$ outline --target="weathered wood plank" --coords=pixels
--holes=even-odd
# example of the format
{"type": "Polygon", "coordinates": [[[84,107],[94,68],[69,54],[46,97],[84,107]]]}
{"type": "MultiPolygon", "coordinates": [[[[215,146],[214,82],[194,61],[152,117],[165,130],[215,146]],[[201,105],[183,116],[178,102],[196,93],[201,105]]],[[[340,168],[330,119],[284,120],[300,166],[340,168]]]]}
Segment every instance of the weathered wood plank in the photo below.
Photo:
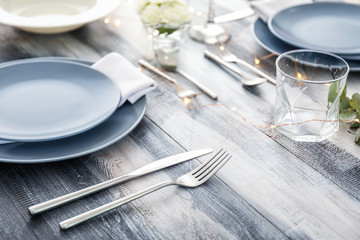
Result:
{"type": "Polygon", "coordinates": [[[15,206],[11,200],[7,195],[2,186],[0,185],[0,224],[0,238],[3,239],[37,239],[37,238],[27,225],[26,221],[24,219],[19,213],[15,206]]]}
{"type": "Polygon", "coordinates": [[[203,186],[195,189],[168,188],[135,201],[67,231],[59,231],[58,222],[67,218],[134,192],[163,180],[172,179],[188,171],[199,164],[194,161],[188,162],[172,168],[143,177],[62,207],[36,217],[30,218],[26,208],[30,205],[94,184],[103,180],[123,174],[159,158],[183,151],[171,138],[161,131],[146,118],[128,137],[105,150],[95,153],[88,157],[50,164],[24,165],[1,164],[1,181],[0,186],[6,188],[6,192],[13,201],[30,228],[39,239],[58,238],[83,239],[90,238],[167,239],[171,238],[184,239],[200,239],[219,238],[234,239],[239,237],[247,239],[277,239],[286,238],[283,234],[257,212],[230,188],[223,183],[216,177],[203,186]]]}
{"type": "MultiPolygon", "coordinates": [[[[7,211],[16,214],[17,210],[21,213],[12,222],[25,218],[24,232],[33,231],[36,237],[41,239],[56,238],[82,239],[89,238],[116,238],[155,239],[180,238],[185,239],[230,238],[261,239],[289,237],[299,239],[358,239],[360,235],[358,226],[360,221],[359,190],[359,148],[352,142],[353,134],[343,131],[323,143],[312,144],[296,143],[272,131],[255,129],[244,123],[237,114],[223,107],[210,107],[190,111],[184,107],[180,99],[176,97],[173,86],[159,77],[152,75],[159,82],[159,89],[149,94],[148,117],[131,135],[120,142],[104,150],[86,157],[67,162],[29,166],[1,164],[1,186],[8,196],[3,199],[6,204],[12,201],[15,208],[7,211]],[[158,181],[178,176],[194,167],[196,163],[192,162],[127,183],[35,218],[30,219],[26,209],[30,205],[84,187],[131,170],[155,159],[188,149],[207,147],[218,148],[225,145],[235,157],[210,183],[196,189],[167,188],[122,207],[67,232],[60,232],[57,225],[61,220],[133,192],[158,181]]],[[[95,61],[111,51],[118,51],[135,64],[140,57],[151,57],[146,35],[136,17],[118,27],[98,21],[72,33],[50,36],[29,34],[0,25],[0,60],[5,61],[34,56],[73,56],[95,61]]],[[[260,124],[271,124],[275,97],[274,86],[268,83],[254,88],[244,88],[237,77],[224,71],[208,60],[203,58],[202,51],[205,46],[186,37],[181,52],[181,67],[216,91],[220,96],[220,101],[236,108],[254,122],[260,124]]],[[[269,54],[255,43],[251,36],[249,26],[254,17],[226,25],[233,35],[229,48],[250,63],[255,53],[259,56],[269,54]]],[[[350,74],[349,89],[351,93],[360,89],[360,74],[350,74]]],[[[274,57],[262,61],[260,68],[274,76],[274,57]]],[[[122,7],[116,14],[125,23],[126,17],[132,14],[122,7]]],[[[214,103],[205,96],[199,96],[194,102],[199,105],[214,103]]],[[[180,82],[196,89],[185,80],[180,78],[180,82]]]]}

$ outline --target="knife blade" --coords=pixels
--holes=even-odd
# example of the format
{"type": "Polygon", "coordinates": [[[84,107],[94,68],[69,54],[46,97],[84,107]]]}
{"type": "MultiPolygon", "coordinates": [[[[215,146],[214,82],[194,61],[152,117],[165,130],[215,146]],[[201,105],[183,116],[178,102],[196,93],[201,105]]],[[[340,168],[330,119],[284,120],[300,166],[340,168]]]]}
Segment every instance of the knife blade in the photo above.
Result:
{"type": "Polygon", "coordinates": [[[31,206],[28,208],[31,215],[36,215],[65,204],[91,194],[110,187],[123,182],[136,178],[155,171],[169,167],[192,159],[198,157],[211,153],[214,150],[210,149],[201,149],[188,152],[182,153],[158,160],[144,166],[132,172],[86,188],[51,200],[35,205],[31,206]]]}
{"type": "Polygon", "coordinates": [[[214,20],[215,23],[221,23],[228,22],[244,18],[254,15],[256,13],[250,8],[246,8],[248,9],[244,9],[226,14],[219,16],[215,17],[214,20]]]}

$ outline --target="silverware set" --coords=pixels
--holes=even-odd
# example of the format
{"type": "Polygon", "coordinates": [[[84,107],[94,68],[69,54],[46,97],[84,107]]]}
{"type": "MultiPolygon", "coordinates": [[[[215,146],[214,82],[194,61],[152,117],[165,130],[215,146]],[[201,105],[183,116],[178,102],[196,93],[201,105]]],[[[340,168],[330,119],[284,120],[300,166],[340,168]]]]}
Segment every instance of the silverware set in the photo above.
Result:
{"type": "Polygon", "coordinates": [[[273,84],[276,84],[276,80],[270,76],[264,73],[255,67],[250,64],[239,58],[228,50],[225,46],[220,44],[215,44],[217,45],[212,46],[212,51],[204,50],[204,56],[210,59],[223,66],[240,76],[242,80],[242,84],[246,86],[255,86],[264,83],[266,80],[273,84]],[[244,74],[241,69],[230,63],[236,63],[248,69],[256,74],[261,77],[249,77],[244,74]]]}
{"type": "MultiPolygon", "coordinates": [[[[184,98],[192,98],[200,94],[197,94],[191,90],[179,84],[176,79],[175,79],[159,69],[152,65],[144,59],[139,59],[138,63],[143,66],[157,74],[161,76],[175,85],[177,93],[178,96],[183,99],[184,98]]],[[[177,72],[178,73],[187,79],[200,89],[206,94],[210,97],[215,100],[217,100],[218,96],[212,91],[203,84],[188,74],[181,70],[176,70],[177,72]]]]}
{"type": "MultiPolygon", "coordinates": [[[[204,183],[218,171],[232,156],[224,150],[222,149],[210,159],[202,164],[197,168],[173,181],[165,181],[148,188],[144,190],[114,201],[94,209],[61,222],[60,227],[64,230],[79,224],[89,219],[139,198],[164,187],[172,185],[176,185],[184,187],[196,187],[204,183]]],[[[201,149],[171,156],[151,163],[132,172],[107,181],[89,187],[45,202],[35,205],[29,207],[29,211],[31,215],[36,215],[60,206],[105,189],[155,171],[163,169],[191,159],[211,153],[212,149],[201,149]]]]}

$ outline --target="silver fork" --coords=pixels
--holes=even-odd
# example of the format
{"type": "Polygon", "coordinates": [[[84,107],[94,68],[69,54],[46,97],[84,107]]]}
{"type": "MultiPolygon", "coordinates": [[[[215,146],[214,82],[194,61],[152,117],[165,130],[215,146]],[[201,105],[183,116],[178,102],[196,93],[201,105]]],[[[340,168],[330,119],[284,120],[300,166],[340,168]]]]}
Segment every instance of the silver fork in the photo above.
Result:
{"type": "Polygon", "coordinates": [[[60,228],[64,230],[72,227],[101,214],[108,211],[155,191],[164,187],[172,185],[176,185],[184,187],[196,187],[204,183],[218,171],[231,157],[231,155],[222,149],[216,153],[214,157],[200,165],[199,167],[192,171],[182,176],[175,180],[162,182],[146,189],[126,197],[117,200],[84,213],[71,218],[64,221],[60,222],[60,228]]]}
{"type": "Polygon", "coordinates": [[[186,98],[192,98],[200,94],[197,94],[191,90],[186,88],[179,84],[176,80],[152,65],[150,63],[143,59],[141,59],[137,62],[141,65],[145,67],[163,77],[172,83],[173,83],[176,89],[177,93],[178,96],[183,99],[186,98]]]}
{"type": "Polygon", "coordinates": [[[224,45],[218,44],[217,43],[216,47],[222,59],[227,62],[237,63],[243,66],[248,68],[254,72],[258,75],[266,79],[270,82],[274,84],[276,84],[276,80],[270,76],[261,71],[260,70],[241,59],[240,59],[235,55],[228,50],[224,45]]]}

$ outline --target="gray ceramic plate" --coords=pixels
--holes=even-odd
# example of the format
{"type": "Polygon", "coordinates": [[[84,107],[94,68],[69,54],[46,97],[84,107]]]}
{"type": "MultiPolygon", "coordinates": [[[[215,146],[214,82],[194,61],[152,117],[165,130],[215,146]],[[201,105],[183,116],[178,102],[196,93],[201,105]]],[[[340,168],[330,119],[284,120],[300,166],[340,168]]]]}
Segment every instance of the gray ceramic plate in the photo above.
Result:
{"type": "MultiPolygon", "coordinates": [[[[278,55],[284,52],[285,52],[296,49],[297,48],[279,39],[271,33],[271,32],[266,24],[261,19],[257,19],[254,23],[253,28],[253,34],[255,39],[258,43],[262,47],[270,52],[274,53],[278,55]]],[[[360,71],[360,61],[356,61],[346,60],[350,67],[351,72],[352,71],[360,71]]]]}
{"type": "Polygon", "coordinates": [[[360,5],[335,2],[317,2],[319,3],[306,4],[288,8],[281,11],[276,14],[269,19],[268,24],[270,31],[276,36],[286,42],[295,46],[299,47],[331,52],[338,54],[360,54],[360,5]]]}
{"type": "Polygon", "coordinates": [[[1,77],[0,86],[0,139],[10,140],[22,142],[33,142],[53,140],[71,136],[83,132],[96,126],[108,118],[116,109],[120,99],[120,92],[112,80],[102,73],[96,70],[82,64],[67,61],[45,60],[39,60],[35,61],[17,61],[0,66],[0,73],[1,77]]]}
{"type": "MultiPolygon", "coordinates": [[[[112,144],[121,139],[131,132],[140,122],[144,115],[146,107],[146,98],[143,97],[133,104],[127,102],[113,113],[112,116],[96,127],[80,134],[66,138],[51,141],[22,143],[18,142],[5,144],[0,144],[0,162],[15,163],[43,163],[69,159],[85,155],[102,149],[112,144]]],[[[56,59],[77,62],[89,65],[93,63],[82,60],[67,58],[37,58],[40,59],[56,59]]],[[[32,59],[26,60],[19,60],[15,62],[32,61],[32,59]]]]}

